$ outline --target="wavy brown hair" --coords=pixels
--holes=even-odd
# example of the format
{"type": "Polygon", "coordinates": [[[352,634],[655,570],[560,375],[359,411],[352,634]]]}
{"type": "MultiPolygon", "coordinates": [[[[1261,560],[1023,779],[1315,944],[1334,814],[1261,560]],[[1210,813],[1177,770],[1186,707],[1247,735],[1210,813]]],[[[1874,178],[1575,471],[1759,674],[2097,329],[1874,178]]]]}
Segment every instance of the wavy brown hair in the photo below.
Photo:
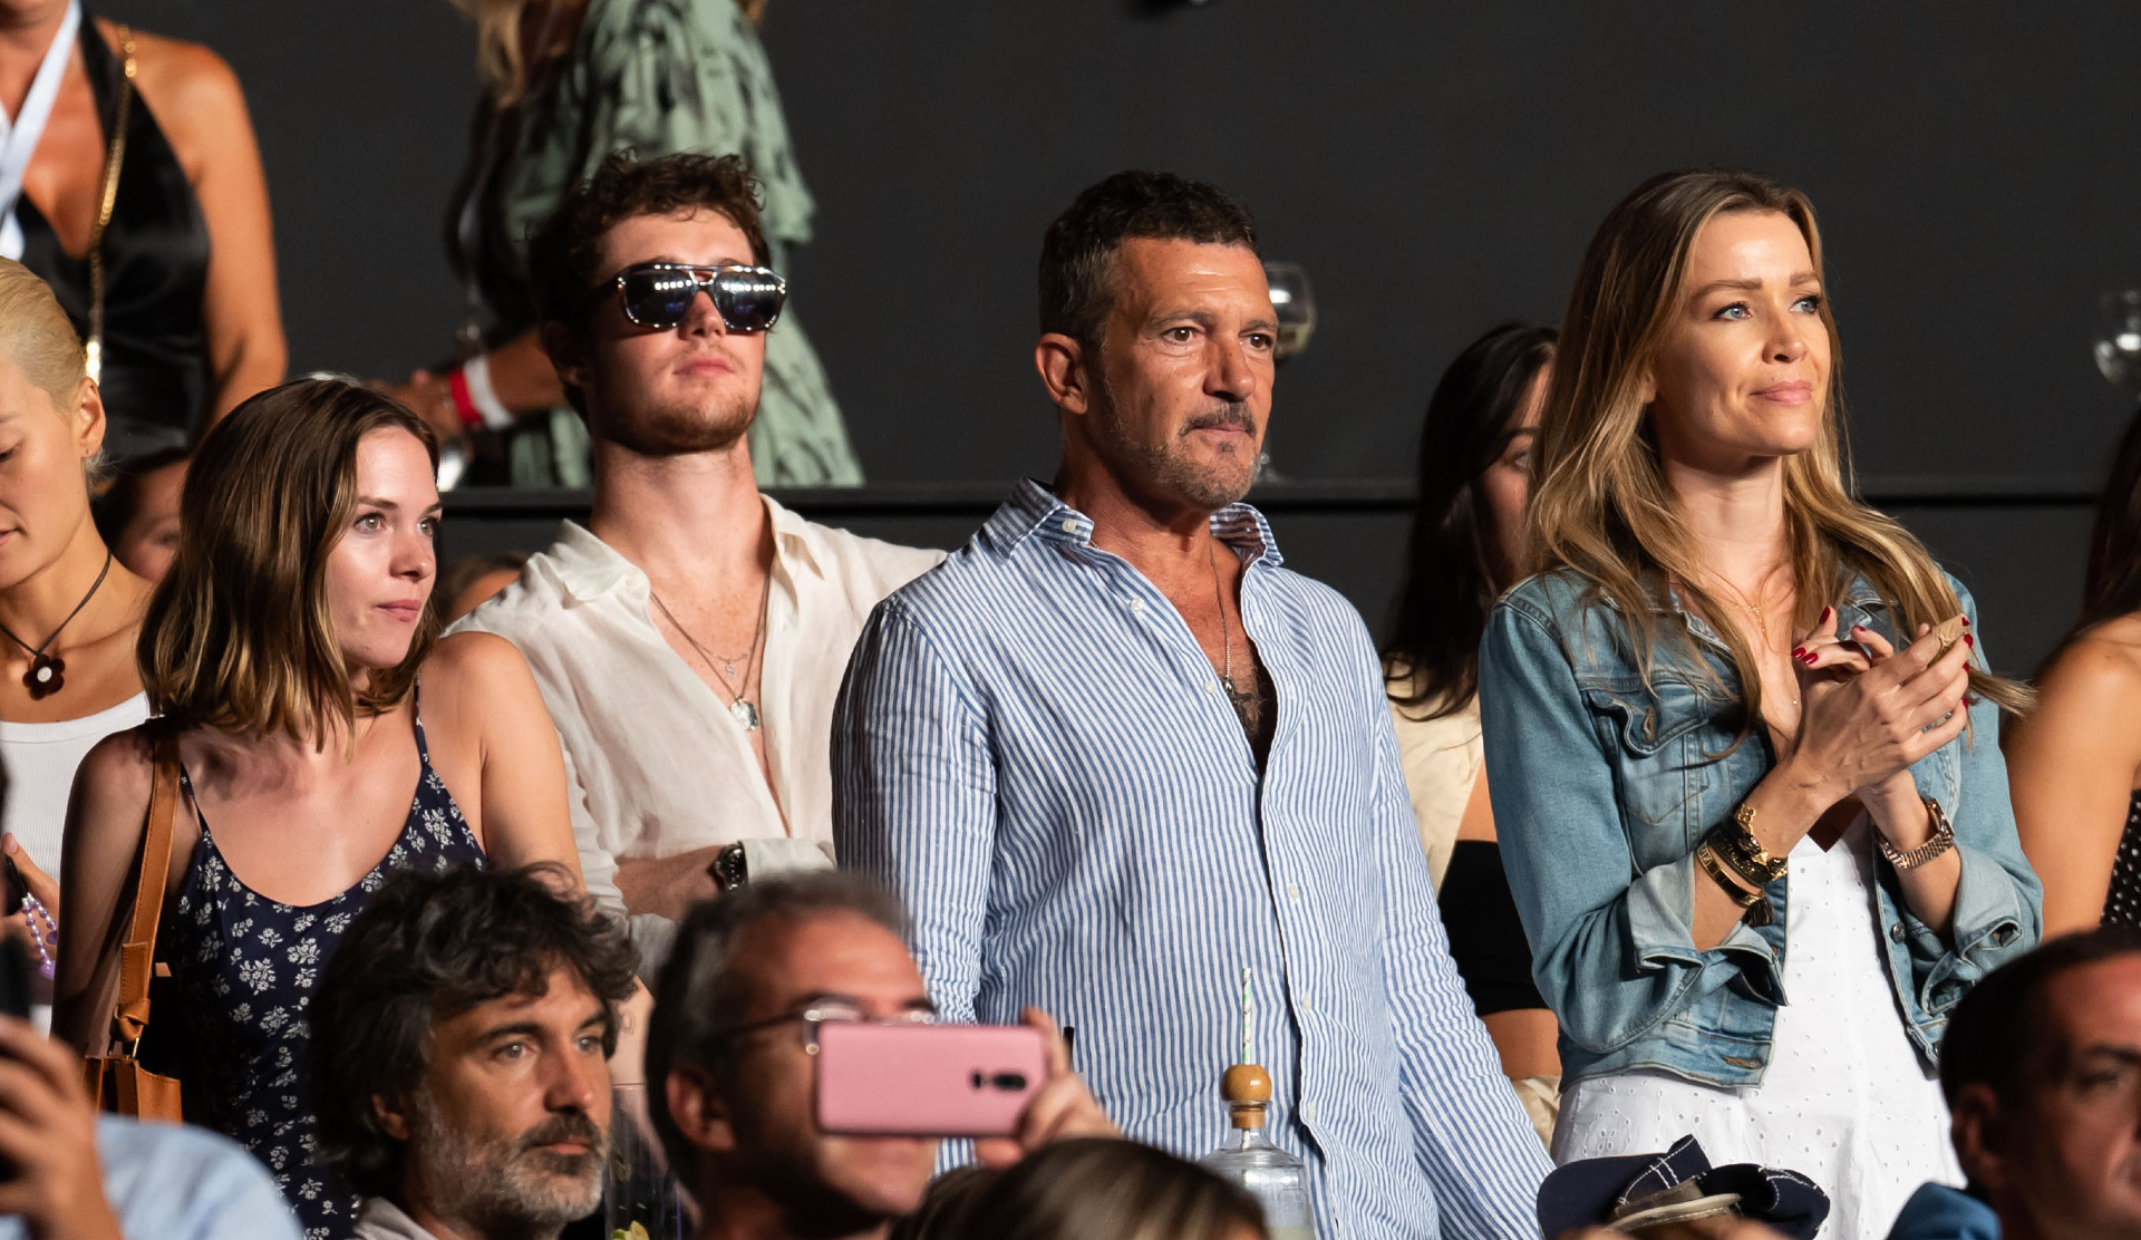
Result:
{"type": "Polygon", "coordinates": [[[188,472],[181,499],[182,546],[147,607],[137,650],[141,676],[153,711],[181,727],[205,726],[236,734],[282,734],[325,747],[332,721],[353,729],[358,715],[392,711],[406,699],[438,633],[436,594],[427,604],[405,660],[392,669],[372,673],[362,694],[353,691],[331,618],[326,586],[328,556],[345,532],[357,499],[356,459],[359,440],[376,429],[400,429],[418,438],[437,467],[437,441],[425,422],[393,400],[344,379],[297,380],[265,391],[240,404],[205,437],[188,472]]]}
{"type": "MultiPolygon", "coordinates": [[[[1822,243],[1811,202],[1803,193],[1755,172],[1700,168],[1663,174],[1644,182],[1611,210],[1586,249],[1574,281],[1542,415],[1528,515],[1530,571],[1572,570],[1628,621],[1637,665],[1648,679],[1668,584],[1715,626],[1730,652],[1750,721],[1760,717],[1760,678],[1747,640],[1717,596],[1705,585],[1695,537],[1665,476],[1640,384],[1661,351],[1683,296],[1690,252],[1703,225],[1723,213],[1774,212],[1790,218],[1804,237],[1818,277],[1824,277],[1822,243]]],[[[1782,463],[1798,627],[1810,627],[1820,606],[1840,598],[1853,576],[1863,576],[1886,602],[1901,638],[1959,613],[1959,598],[1922,543],[1899,523],[1859,500],[1849,465],[1841,384],[1841,350],[1828,298],[1818,308],[1831,345],[1832,365],[1817,444],[1782,463]]],[[[1991,674],[1973,653],[1969,689],[2011,711],[2025,711],[2033,700],[2027,687],[1991,674]]],[[[1670,639],[1693,646],[1683,627],[1670,639]]]]}

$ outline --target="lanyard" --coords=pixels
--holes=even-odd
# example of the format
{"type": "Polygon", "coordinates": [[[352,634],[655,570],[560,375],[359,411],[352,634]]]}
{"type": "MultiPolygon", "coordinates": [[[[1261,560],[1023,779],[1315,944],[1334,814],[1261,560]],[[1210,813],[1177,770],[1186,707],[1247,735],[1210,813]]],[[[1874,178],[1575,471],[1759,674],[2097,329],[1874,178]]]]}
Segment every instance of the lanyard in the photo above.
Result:
{"type": "Polygon", "coordinates": [[[0,255],[19,260],[27,244],[16,214],[26,169],[51,114],[82,17],[80,0],[70,0],[65,16],[37,72],[19,115],[11,121],[0,115],[0,213],[0,255]]]}

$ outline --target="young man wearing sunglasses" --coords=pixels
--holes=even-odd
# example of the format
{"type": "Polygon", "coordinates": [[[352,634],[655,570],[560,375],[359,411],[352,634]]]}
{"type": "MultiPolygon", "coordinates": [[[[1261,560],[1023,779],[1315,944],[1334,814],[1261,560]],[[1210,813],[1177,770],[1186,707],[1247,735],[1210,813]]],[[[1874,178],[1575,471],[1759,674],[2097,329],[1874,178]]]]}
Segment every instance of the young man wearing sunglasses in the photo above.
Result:
{"type": "Polygon", "coordinates": [[[757,874],[831,864],[831,782],[828,749],[832,705],[849,651],[871,608],[888,593],[942,560],[942,553],[883,544],[802,520],[757,490],[750,449],[770,331],[776,333],[788,286],[767,264],[753,182],[740,158],[678,155],[643,161],[615,154],[572,193],[530,246],[548,353],[593,442],[594,506],[587,526],[565,521],[553,546],[532,559],[517,582],[459,624],[512,639],[528,659],[559,729],[571,778],[575,828],[589,890],[605,901],[622,897],[646,971],[660,958],[684,908],[757,874]]]}
{"type": "MultiPolygon", "coordinates": [[[[647,1054],[650,1115],[674,1170],[701,1208],[701,1240],[816,1238],[820,1240],[875,1240],[919,1205],[936,1159],[938,1141],[918,1138],[836,1136],[820,1131],[814,1121],[818,1030],[835,1021],[932,1024],[936,1013],[904,939],[905,919],[892,896],[854,875],[823,873],[779,878],[692,910],[658,983],[647,1054]]],[[[1004,1166],[1052,1140],[1118,1134],[1069,1064],[1069,1051],[1046,1014],[1029,1009],[1025,1022],[1047,1030],[1049,1072],[1020,1118],[1016,1136],[976,1142],[975,1153],[985,1163],[1004,1166]]]]}

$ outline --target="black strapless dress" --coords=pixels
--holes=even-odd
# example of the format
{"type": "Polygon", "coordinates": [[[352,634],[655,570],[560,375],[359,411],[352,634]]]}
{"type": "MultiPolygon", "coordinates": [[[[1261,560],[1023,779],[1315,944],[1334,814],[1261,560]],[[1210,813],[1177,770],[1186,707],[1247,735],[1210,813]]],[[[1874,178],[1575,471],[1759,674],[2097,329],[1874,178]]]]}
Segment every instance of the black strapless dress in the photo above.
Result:
{"type": "MultiPolygon", "coordinates": [[[[156,119],[137,91],[129,106],[125,150],[111,219],[105,234],[105,313],[101,390],[111,424],[105,443],[115,462],[161,447],[187,444],[210,398],[203,303],[211,243],[194,191],[156,119]]],[[[47,281],[78,330],[86,338],[92,294],[88,258],[65,253],[48,220],[26,196],[19,199],[16,213],[26,241],[22,263],[47,281]]],[[[85,11],[78,43],[106,135],[114,124],[124,66],[85,11]]]]}

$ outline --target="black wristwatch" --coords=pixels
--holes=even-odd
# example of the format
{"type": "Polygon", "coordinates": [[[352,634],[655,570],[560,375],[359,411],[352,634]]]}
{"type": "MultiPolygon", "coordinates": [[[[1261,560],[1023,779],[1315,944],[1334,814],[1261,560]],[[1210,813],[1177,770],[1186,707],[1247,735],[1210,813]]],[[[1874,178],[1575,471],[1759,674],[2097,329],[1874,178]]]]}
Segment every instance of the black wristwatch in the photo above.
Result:
{"type": "Polygon", "coordinates": [[[718,886],[724,891],[733,891],[744,886],[748,881],[748,869],[747,856],[744,844],[740,841],[731,844],[720,850],[708,867],[708,872],[718,886]]]}

